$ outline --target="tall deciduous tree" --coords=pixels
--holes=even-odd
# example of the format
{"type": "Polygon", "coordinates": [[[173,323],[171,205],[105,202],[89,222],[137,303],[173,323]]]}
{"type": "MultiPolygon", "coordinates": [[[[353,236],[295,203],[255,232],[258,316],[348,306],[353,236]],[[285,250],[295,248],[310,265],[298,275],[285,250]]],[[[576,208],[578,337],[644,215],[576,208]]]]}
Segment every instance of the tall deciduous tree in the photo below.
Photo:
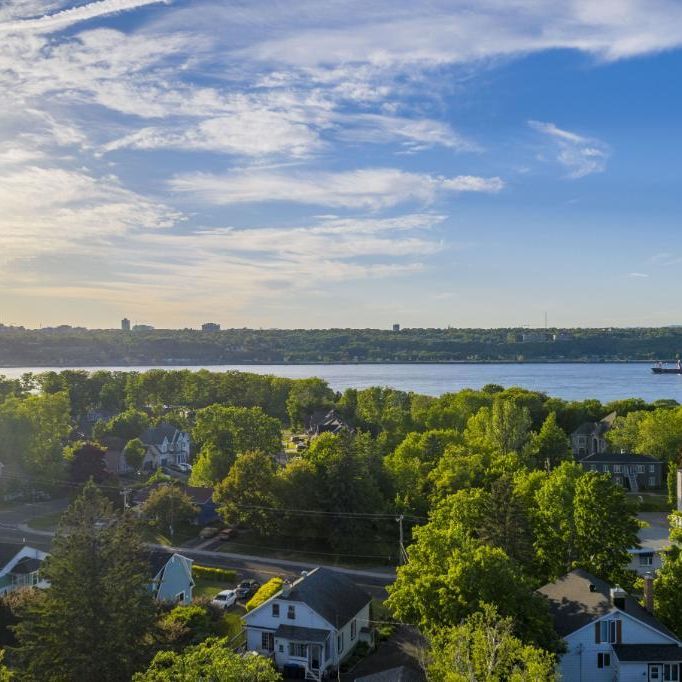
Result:
{"type": "Polygon", "coordinates": [[[545,466],[550,469],[554,468],[562,462],[570,459],[570,442],[565,432],[558,426],[555,412],[551,412],[545,420],[539,432],[533,436],[531,444],[532,450],[539,466],[545,466]]]}
{"type": "Polygon", "coordinates": [[[136,674],[133,678],[133,682],[184,682],[205,680],[212,682],[278,682],[282,679],[268,659],[258,656],[245,656],[235,653],[227,640],[209,639],[195,647],[190,648],[181,653],[161,652],[156,655],[147,671],[136,674]]]}
{"type": "Polygon", "coordinates": [[[154,524],[163,532],[168,532],[172,537],[178,528],[191,522],[195,517],[198,511],[192,500],[177,484],[172,484],[161,485],[153,490],[142,506],[141,511],[143,517],[154,524]]]}
{"type": "Polygon", "coordinates": [[[520,451],[527,442],[530,434],[531,420],[530,412],[527,407],[517,404],[514,399],[496,396],[490,408],[482,408],[468,421],[465,436],[472,444],[478,443],[486,445],[494,451],[503,454],[520,451]]]}
{"type": "Polygon", "coordinates": [[[679,546],[675,546],[665,555],[662,568],[658,572],[654,584],[654,607],[656,616],[662,620],[678,637],[682,637],[682,551],[679,546]]]}
{"type": "Polygon", "coordinates": [[[554,655],[542,649],[522,642],[514,633],[515,626],[512,618],[500,616],[494,606],[484,604],[481,611],[472,614],[459,625],[438,631],[433,637],[429,654],[428,677],[431,682],[470,682],[474,681],[537,682],[553,682],[556,678],[554,655]]]}
{"type": "Polygon", "coordinates": [[[105,451],[93,444],[89,443],[84,443],[72,452],[69,467],[71,480],[78,483],[84,483],[91,479],[96,483],[101,484],[107,479],[107,475],[104,458],[105,451]]]}
{"type": "Polygon", "coordinates": [[[123,452],[127,465],[137,472],[140,469],[143,463],[146,451],[146,447],[139,438],[133,438],[126,443],[123,452]]]}
{"type": "Polygon", "coordinates": [[[108,502],[93,483],[88,483],[64,515],[53,545],[52,554],[45,563],[42,574],[52,584],[43,599],[29,605],[17,629],[19,644],[17,651],[20,668],[28,679],[61,682],[81,682],[85,680],[101,680],[105,682],[127,682],[147,661],[149,636],[155,617],[155,609],[149,589],[150,572],[135,523],[130,516],[117,517],[108,502]]]}

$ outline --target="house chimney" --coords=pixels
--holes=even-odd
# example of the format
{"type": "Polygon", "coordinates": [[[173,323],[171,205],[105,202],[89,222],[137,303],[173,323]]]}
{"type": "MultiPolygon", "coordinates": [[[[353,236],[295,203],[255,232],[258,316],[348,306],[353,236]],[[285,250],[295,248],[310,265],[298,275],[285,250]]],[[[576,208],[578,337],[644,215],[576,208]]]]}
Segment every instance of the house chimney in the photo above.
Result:
{"type": "Polygon", "coordinates": [[[281,592],[281,596],[284,598],[288,598],[290,594],[291,590],[291,585],[289,581],[285,581],[282,586],[281,592]]]}
{"type": "Polygon", "coordinates": [[[677,493],[677,511],[682,512],[682,469],[678,468],[677,471],[677,487],[676,485],[677,493]]]}
{"type": "Polygon", "coordinates": [[[610,595],[612,604],[617,608],[624,611],[625,609],[625,600],[627,596],[626,591],[622,589],[619,585],[617,585],[610,589],[610,595]]]}
{"type": "Polygon", "coordinates": [[[643,588],[645,607],[652,615],[654,611],[654,579],[651,572],[647,572],[643,578],[644,590],[643,588]]]}

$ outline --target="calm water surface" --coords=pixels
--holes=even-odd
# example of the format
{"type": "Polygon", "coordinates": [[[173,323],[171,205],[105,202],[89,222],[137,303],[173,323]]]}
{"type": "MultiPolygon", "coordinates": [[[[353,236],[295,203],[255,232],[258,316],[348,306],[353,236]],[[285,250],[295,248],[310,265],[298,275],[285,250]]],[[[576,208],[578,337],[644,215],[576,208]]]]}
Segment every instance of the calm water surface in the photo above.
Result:
{"type": "MultiPolygon", "coordinates": [[[[301,378],[315,376],[325,379],[336,390],[341,391],[348,387],[361,388],[380,385],[434,396],[468,387],[479,388],[491,382],[506,386],[519,386],[566,399],[596,398],[604,402],[627,397],[639,397],[649,401],[664,398],[674,398],[682,403],[682,375],[654,375],[647,364],[601,364],[401,364],[349,365],[341,364],[317,365],[214,365],[183,367],[164,367],[164,369],[179,369],[221,371],[235,370],[293,378],[301,378]]],[[[25,368],[0,368],[0,376],[17,377],[26,372],[58,371],[65,368],[25,368]]],[[[144,371],[152,367],[134,367],[79,368],[91,371],[98,369],[117,371],[144,371]]]]}

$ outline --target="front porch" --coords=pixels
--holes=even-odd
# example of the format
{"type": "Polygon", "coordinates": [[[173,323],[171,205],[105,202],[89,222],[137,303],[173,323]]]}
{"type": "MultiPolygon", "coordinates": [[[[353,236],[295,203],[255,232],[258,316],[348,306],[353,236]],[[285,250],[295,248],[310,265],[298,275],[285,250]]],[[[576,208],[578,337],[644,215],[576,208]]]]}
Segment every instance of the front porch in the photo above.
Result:
{"type": "Polygon", "coordinates": [[[331,633],[327,630],[286,625],[280,625],[272,635],[272,642],[277,666],[290,678],[298,678],[318,682],[322,679],[324,673],[331,664],[331,650],[330,641],[331,633]]]}

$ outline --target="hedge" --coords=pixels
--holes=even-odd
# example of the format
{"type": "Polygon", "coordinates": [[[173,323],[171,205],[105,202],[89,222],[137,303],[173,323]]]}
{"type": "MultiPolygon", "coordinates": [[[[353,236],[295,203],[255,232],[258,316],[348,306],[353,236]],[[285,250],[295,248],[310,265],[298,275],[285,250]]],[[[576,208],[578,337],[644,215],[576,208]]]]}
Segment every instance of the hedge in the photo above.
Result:
{"type": "Polygon", "coordinates": [[[192,570],[193,577],[196,579],[204,579],[210,581],[219,581],[236,582],[237,578],[237,574],[235,570],[209,567],[197,565],[193,565],[192,570]]]}
{"type": "Polygon", "coordinates": [[[246,611],[248,612],[256,608],[272,597],[275,594],[281,590],[284,582],[282,578],[275,577],[263,584],[246,605],[246,611]]]}

